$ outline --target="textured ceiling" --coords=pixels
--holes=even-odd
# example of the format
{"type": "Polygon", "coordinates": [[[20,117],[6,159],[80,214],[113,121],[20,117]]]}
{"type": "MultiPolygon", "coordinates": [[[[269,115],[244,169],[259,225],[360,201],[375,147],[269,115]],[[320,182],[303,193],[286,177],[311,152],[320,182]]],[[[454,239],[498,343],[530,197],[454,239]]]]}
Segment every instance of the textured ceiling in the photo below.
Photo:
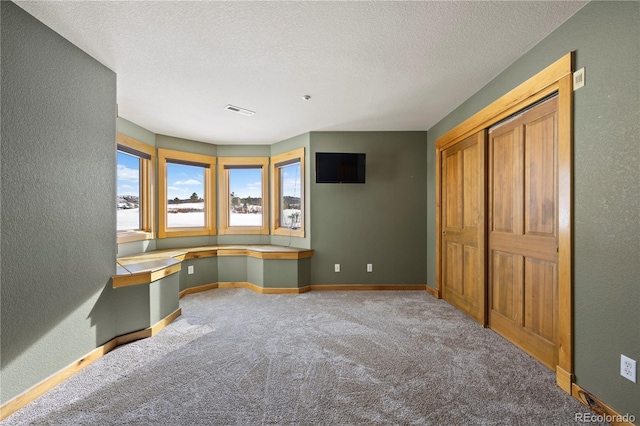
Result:
{"type": "Polygon", "coordinates": [[[274,2],[100,1],[82,2],[60,1],[16,1],[18,5],[117,73],[119,115],[156,133],[220,144],[270,144],[308,131],[403,130],[427,130],[580,9],[586,2],[559,1],[469,2],[274,2]],[[250,118],[224,109],[228,103],[257,112],[250,118]],[[308,93],[312,97],[307,102],[301,98],[308,93]]]}

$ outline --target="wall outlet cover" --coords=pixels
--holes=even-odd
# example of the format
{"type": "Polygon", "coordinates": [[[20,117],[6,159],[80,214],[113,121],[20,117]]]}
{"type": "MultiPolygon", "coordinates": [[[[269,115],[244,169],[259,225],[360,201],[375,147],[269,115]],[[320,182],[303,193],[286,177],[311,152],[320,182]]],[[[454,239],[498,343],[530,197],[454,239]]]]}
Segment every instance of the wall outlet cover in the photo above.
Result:
{"type": "Polygon", "coordinates": [[[194,267],[193,265],[189,265],[188,268],[188,274],[194,274],[194,267]]]}
{"type": "Polygon", "coordinates": [[[635,383],[636,383],[636,361],[622,354],[621,353],[620,372],[621,376],[635,383]]]}
{"type": "Polygon", "coordinates": [[[340,264],[335,264],[334,267],[334,271],[336,272],[340,272],[340,264]]]}

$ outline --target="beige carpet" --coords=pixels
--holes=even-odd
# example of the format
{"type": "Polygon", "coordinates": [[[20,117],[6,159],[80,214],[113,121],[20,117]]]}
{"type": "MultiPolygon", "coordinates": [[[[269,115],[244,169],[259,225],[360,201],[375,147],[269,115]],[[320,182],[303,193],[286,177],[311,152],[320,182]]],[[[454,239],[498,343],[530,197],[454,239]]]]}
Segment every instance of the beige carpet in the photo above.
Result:
{"type": "Polygon", "coordinates": [[[575,414],[589,411],[555,385],[555,376],[552,372],[490,330],[485,329],[443,301],[434,299],[425,292],[313,292],[300,295],[262,295],[241,289],[218,289],[185,297],[181,302],[183,315],[155,337],[120,347],[1,423],[5,425],[351,425],[576,425],[575,414]]]}

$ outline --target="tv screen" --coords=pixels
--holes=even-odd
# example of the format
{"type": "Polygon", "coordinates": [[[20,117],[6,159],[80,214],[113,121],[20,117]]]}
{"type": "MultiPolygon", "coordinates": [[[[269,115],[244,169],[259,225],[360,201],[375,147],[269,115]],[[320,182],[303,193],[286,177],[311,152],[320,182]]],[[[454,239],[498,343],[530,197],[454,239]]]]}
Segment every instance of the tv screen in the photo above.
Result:
{"type": "Polygon", "coordinates": [[[316,183],[365,183],[366,154],[362,153],[340,153],[318,152],[316,155],[316,183]]]}

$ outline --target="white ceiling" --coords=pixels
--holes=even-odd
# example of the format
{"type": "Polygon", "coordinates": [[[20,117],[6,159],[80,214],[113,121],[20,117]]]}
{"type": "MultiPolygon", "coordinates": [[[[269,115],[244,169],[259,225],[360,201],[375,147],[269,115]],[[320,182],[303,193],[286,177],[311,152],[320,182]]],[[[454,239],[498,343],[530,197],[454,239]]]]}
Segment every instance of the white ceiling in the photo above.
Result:
{"type": "Polygon", "coordinates": [[[156,133],[219,144],[271,144],[309,131],[406,130],[427,130],[585,5],[585,1],[410,2],[352,1],[335,2],[157,1],[16,1],[18,5],[117,73],[119,115],[156,133]],[[228,103],[257,112],[250,118],[223,109],[228,103]],[[307,94],[312,98],[306,102],[302,96],[307,94]]]}

